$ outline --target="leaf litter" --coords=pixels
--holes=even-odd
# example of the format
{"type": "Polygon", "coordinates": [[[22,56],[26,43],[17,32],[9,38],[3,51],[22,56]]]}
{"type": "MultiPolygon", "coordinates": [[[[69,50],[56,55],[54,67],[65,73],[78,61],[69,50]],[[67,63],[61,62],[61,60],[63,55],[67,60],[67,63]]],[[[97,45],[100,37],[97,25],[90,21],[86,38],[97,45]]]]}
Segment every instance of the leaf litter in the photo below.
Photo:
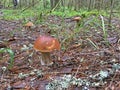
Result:
{"type": "Polygon", "coordinates": [[[19,21],[12,21],[0,20],[0,48],[10,48],[15,53],[14,60],[14,64],[13,68],[8,69],[9,61],[9,54],[7,53],[0,53],[0,90],[61,90],[65,89],[70,90],[111,90],[109,89],[115,90],[119,90],[120,88],[120,38],[119,27],[118,21],[117,21],[113,19],[114,23],[113,23],[116,28],[110,31],[109,29],[108,34],[109,37],[107,38],[110,45],[106,47],[103,37],[103,33],[100,27],[92,27],[90,22],[85,24],[85,28],[79,28],[80,30],[81,31],[74,34],[73,35],[74,31],[72,30],[76,29],[76,22],[72,21],[73,17],[66,18],[62,18],[57,16],[48,16],[48,19],[44,21],[45,22],[41,24],[36,26],[36,28],[29,30],[30,29],[25,29],[23,24],[19,21]],[[50,67],[45,66],[41,66],[40,63],[41,53],[37,52],[33,49],[33,45],[34,41],[40,34],[45,34],[43,33],[48,33],[55,37],[57,37],[61,43],[62,47],[60,51],[56,51],[51,54],[54,65],[50,67]],[[85,30],[88,29],[90,30],[85,30]]]}

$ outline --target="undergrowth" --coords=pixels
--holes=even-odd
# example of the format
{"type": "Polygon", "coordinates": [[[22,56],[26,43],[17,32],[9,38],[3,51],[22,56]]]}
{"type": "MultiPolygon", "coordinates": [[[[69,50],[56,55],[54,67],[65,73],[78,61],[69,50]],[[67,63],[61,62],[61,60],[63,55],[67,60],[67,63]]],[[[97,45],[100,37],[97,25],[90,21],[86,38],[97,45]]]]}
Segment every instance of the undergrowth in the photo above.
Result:
{"type": "Polygon", "coordinates": [[[14,64],[14,53],[11,49],[7,48],[1,48],[0,51],[0,53],[9,53],[10,57],[9,62],[10,63],[8,67],[8,68],[12,68],[14,64]]]}
{"type": "Polygon", "coordinates": [[[4,9],[2,10],[3,14],[3,15],[0,19],[11,20],[18,20],[28,18],[32,18],[36,17],[36,19],[38,15],[39,16],[42,12],[42,14],[47,16],[48,15],[55,15],[63,17],[67,17],[76,16],[78,15],[83,17],[87,17],[93,15],[99,15],[99,13],[100,13],[105,16],[107,16],[106,12],[104,11],[99,12],[96,10],[86,11],[88,10],[82,10],[82,9],[78,11],[70,10],[68,9],[64,11],[60,10],[62,9],[58,10],[55,10],[51,12],[49,9],[43,10],[45,9],[35,9],[29,8],[31,9],[25,9],[27,10],[21,9],[4,9]]]}

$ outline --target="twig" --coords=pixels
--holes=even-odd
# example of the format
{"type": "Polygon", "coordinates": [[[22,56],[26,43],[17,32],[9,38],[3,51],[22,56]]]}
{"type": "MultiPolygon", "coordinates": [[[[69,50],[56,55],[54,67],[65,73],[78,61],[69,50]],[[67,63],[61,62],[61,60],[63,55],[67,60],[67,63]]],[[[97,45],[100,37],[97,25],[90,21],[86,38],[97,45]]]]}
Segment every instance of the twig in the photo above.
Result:
{"type": "MultiPolygon", "coordinates": [[[[79,65],[75,74],[74,77],[76,77],[78,73],[79,69],[81,65],[79,65]]],[[[83,58],[80,60],[83,61],[83,58]]]]}
{"type": "Polygon", "coordinates": [[[93,41],[88,38],[87,39],[96,49],[100,49],[99,48],[93,41]]]}
{"type": "Polygon", "coordinates": [[[109,90],[112,85],[113,82],[115,77],[116,77],[117,74],[116,71],[109,85],[105,90],[109,90]]]}

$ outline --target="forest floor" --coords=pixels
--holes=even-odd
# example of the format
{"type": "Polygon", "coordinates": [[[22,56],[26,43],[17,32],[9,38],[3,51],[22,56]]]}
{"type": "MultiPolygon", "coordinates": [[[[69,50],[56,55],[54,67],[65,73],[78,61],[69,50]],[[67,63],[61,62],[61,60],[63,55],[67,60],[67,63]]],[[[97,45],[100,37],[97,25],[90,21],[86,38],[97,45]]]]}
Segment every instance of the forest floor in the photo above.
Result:
{"type": "MultiPolygon", "coordinates": [[[[14,60],[14,66],[11,68],[4,68],[9,66],[9,59],[10,57],[8,53],[0,53],[0,90],[45,90],[46,87],[53,87],[54,89],[49,89],[52,90],[63,90],[59,89],[68,85],[68,89],[63,89],[65,90],[120,90],[120,19],[116,18],[113,18],[112,21],[113,26],[112,29],[107,31],[108,38],[107,39],[110,45],[106,45],[106,43],[104,39],[104,34],[102,29],[99,25],[95,27],[95,23],[89,24],[88,24],[82,28],[76,28],[81,30],[78,32],[74,34],[74,31],[76,27],[76,22],[72,21],[73,17],[67,18],[63,18],[56,16],[48,16],[46,20],[42,23],[38,25],[30,30],[25,28],[21,21],[14,21],[0,20],[0,48],[10,48],[15,53],[14,60]],[[46,33],[44,32],[49,32],[52,36],[57,37],[61,43],[62,47],[60,51],[56,51],[52,52],[51,53],[52,60],[56,63],[53,66],[49,67],[40,65],[40,60],[41,54],[40,52],[36,52],[33,48],[33,44],[36,38],[41,34],[46,33]],[[60,83],[62,81],[64,85],[61,84],[60,83]],[[68,80],[70,82],[67,82],[67,78],[68,80]],[[56,89],[54,87],[55,85],[57,89],[56,89]],[[56,84],[55,82],[54,80],[56,80],[56,84]]],[[[91,18],[90,16],[88,19],[91,18]]]]}

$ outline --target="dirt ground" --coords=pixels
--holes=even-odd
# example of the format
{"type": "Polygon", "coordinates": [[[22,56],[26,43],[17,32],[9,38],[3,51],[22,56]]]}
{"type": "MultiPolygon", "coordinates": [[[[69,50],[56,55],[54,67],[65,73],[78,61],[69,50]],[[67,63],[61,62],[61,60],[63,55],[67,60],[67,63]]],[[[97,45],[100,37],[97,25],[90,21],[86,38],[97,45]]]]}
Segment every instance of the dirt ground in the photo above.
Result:
{"type": "MultiPolygon", "coordinates": [[[[76,22],[72,21],[72,17],[62,19],[61,17],[55,16],[49,16],[44,22],[31,29],[25,29],[24,25],[19,21],[14,21],[0,20],[0,48],[10,48],[15,54],[14,60],[14,64],[13,68],[9,69],[3,70],[3,67],[8,67],[9,63],[9,58],[10,58],[8,53],[0,53],[0,90],[45,90],[45,86],[54,79],[58,79],[61,76],[66,75],[70,75],[68,74],[75,75],[77,78],[86,79],[92,82],[90,83],[97,82],[101,82],[97,79],[90,78],[90,75],[95,75],[101,71],[108,71],[109,73],[108,77],[104,78],[103,80],[104,84],[99,83],[101,84],[98,86],[88,86],[89,89],[84,89],[85,90],[120,90],[120,20],[116,18],[112,19],[113,28],[112,30],[108,30],[108,36],[107,40],[109,41],[109,46],[105,45],[105,43],[103,37],[103,33],[102,29],[98,26],[97,28],[90,26],[92,25],[87,25],[86,28],[81,29],[81,32],[77,33],[74,38],[72,38],[64,39],[72,33],[76,26],[76,22]],[[62,45],[61,51],[57,51],[51,52],[51,56],[52,60],[56,63],[53,66],[49,67],[45,66],[41,66],[40,63],[41,54],[40,52],[36,52],[33,48],[33,44],[36,38],[41,34],[45,33],[48,32],[53,35],[56,34],[55,38],[56,37],[58,38],[62,45]],[[115,69],[114,71],[113,69],[113,65],[119,65],[115,69]],[[89,31],[84,29],[89,28],[89,31]],[[66,35],[66,31],[67,33],[69,35],[66,35]],[[113,73],[109,72],[113,71],[113,73]],[[54,25],[56,26],[51,26],[54,25]]],[[[69,87],[69,89],[64,89],[66,90],[84,90],[82,89],[84,85],[79,86],[75,85],[69,87]]]]}

